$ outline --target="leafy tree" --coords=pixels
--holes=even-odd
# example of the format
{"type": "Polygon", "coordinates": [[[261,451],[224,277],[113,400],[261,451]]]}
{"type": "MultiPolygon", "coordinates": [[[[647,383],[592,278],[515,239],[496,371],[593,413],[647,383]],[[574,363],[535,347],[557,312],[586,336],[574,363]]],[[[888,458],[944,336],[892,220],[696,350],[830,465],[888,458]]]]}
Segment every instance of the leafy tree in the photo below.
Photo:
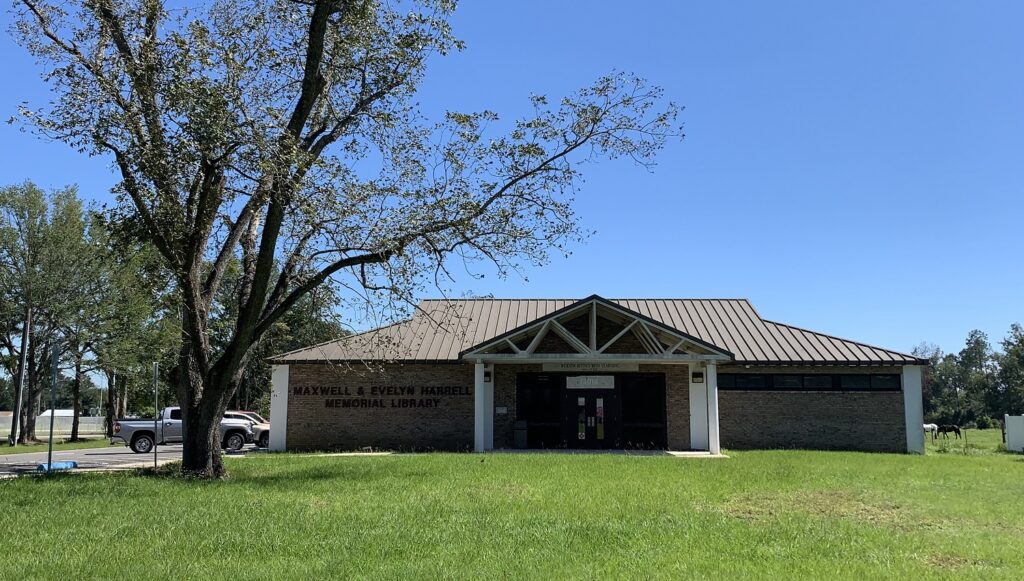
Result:
{"type": "Polygon", "coordinates": [[[998,397],[994,398],[999,408],[992,415],[1000,419],[1003,414],[1024,414],[1024,330],[1019,323],[1014,323],[1011,327],[1009,335],[1001,342],[1003,351],[997,358],[999,364],[998,379],[998,397]]]}
{"type": "Polygon", "coordinates": [[[941,423],[965,424],[989,420],[993,414],[993,398],[996,393],[996,368],[991,346],[986,335],[978,329],[970,332],[962,350],[955,354],[946,354],[933,366],[930,399],[926,405],[932,411],[928,417],[941,423]]]}
{"type": "MultiPolygon", "coordinates": [[[[126,416],[130,409],[151,408],[153,404],[152,387],[152,365],[158,362],[166,385],[166,371],[173,366],[173,355],[180,339],[175,295],[168,290],[169,275],[161,266],[161,261],[153,248],[121,238],[107,228],[99,231],[106,234],[97,244],[103,265],[101,283],[97,288],[95,303],[98,307],[93,324],[87,329],[95,368],[106,373],[108,389],[105,411],[108,434],[112,430],[113,418],[126,416]]],[[[166,402],[176,399],[162,392],[160,400],[166,402]]]]}
{"type": "Polygon", "coordinates": [[[429,123],[420,115],[414,97],[428,58],[463,48],[449,28],[453,0],[219,0],[187,10],[170,10],[162,0],[21,0],[15,17],[19,41],[43,64],[54,102],[23,114],[41,132],[90,154],[108,156],[120,173],[119,204],[112,217],[156,247],[173,276],[181,307],[181,344],[174,377],[185,424],[183,471],[213,478],[224,474],[216,428],[263,336],[306,296],[325,283],[376,306],[410,299],[425,286],[445,277],[450,259],[493,261],[502,273],[523,262],[540,263],[583,235],[571,206],[583,162],[621,155],[648,166],[667,137],[680,136],[675,105],[660,105],[660,91],[629,75],[613,74],[551,106],[544,96],[531,97],[535,113],[512,124],[506,135],[487,136],[487,129],[501,126],[495,112],[450,113],[439,123],[429,123]],[[227,267],[235,259],[242,265],[236,322],[219,351],[210,342],[211,313],[227,267]]]}
{"type": "Polygon", "coordinates": [[[0,347],[5,353],[2,360],[8,373],[14,378],[14,403],[16,419],[12,424],[10,442],[35,439],[35,419],[40,411],[41,398],[49,368],[48,350],[56,341],[58,322],[67,318],[69,309],[76,301],[79,271],[76,260],[84,234],[83,208],[73,187],[47,194],[30,182],[19,185],[0,188],[0,294],[7,306],[3,311],[5,333],[0,338],[0,347]],[[22,392],[22,386],[27,387],[27,397],[22,392]]]}
{"type": "Polygon", "coordinates": [[[935,392],[935,384],[934,371],[941,361],[943,356],[942,350],[937,345],[925,342],[922,342],[912,350],[912,354],[919,358],[929,360],[930,365],[924,367],[922,371],[922,388],[923,414],[925,418],[932,418],[936,415],[938,408],[935,392]]]}

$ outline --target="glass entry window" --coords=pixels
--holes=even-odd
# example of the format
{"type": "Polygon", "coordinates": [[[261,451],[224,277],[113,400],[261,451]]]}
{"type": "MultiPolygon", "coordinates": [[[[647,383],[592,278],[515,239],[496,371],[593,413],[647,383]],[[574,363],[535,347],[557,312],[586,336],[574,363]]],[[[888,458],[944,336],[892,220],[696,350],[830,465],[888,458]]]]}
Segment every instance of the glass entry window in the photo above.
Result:
{"type": "Polygon", "coordinates": [[[517,375],[517,420],[526,421],[527,447],[534,448],[606,449],[613,448],[663,449],[667,446],[665,378],[663,374],[645,373],[587,374],[547,373],[522,373],[517,375]]]}

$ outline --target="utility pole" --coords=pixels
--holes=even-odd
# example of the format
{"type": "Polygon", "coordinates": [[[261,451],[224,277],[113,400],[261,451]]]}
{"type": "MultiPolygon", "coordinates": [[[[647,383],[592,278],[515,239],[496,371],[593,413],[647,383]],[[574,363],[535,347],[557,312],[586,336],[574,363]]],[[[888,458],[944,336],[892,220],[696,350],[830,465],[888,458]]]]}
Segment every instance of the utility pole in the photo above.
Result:
{"type": "Polygon", "coordinates": [[[56,397],[58,373],[59,352],[56,340],[51,348],[51,395],[49,437],[47,468],[46,472],[49,474],[52,470],[52,461],[55,417],[56,415],[56,397]]]}
{"type": "Polygon", "coordinates": [[[24,324],[22,331],[20,361],[18,377],[16,385],[14,407],[12,421],[12,426],[9,441],[9,446],[16,446],[19,435],[20,422],[24,389],[24,385],[27,369],[27,359],[28,343],[30,339],[32,312],[30,304],[26,304],[24,324]]]}
{"type": "Polygon", "coordinates": [[[158,424],[160,420],[159,413],[158,386],[158,362],[154,362],[152,380],[154,395],[154,426],[153,449],[154,470],[158,467],[158,461],[157,452],[159,437],[159,429],[158,424]]]}

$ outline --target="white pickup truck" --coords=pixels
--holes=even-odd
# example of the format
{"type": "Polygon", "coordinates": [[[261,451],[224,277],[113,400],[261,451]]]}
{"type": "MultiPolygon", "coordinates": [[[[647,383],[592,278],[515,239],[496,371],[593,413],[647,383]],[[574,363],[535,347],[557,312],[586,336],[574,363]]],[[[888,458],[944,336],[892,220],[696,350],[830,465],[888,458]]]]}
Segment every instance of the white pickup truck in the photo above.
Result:
{"type": "MultiPolygon", "coordinates": [[[[183,441],[182,415],[179,407],[168,407],[161,410],[156,421],[149,419],[120,419],[115,421],[114,432],[111,442],[121,441],[137,453],[146,453],[151,452],[155,444],[179,443],[183,441]]],[[[222,447],[232,451],[240,450],[248,442],[254,441],[251,422],[234,419],[223,419],[220,424],[220,431],[222,447]]]]}

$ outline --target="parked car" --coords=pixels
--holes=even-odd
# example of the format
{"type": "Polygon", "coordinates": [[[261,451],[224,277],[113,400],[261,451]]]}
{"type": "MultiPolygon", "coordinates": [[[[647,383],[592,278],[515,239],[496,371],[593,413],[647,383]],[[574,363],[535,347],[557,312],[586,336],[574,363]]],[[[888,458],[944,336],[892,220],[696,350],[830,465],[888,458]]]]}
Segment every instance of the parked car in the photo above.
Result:
{"type": "Polygon", "coordinates": [[[270,427],[270,423],[256,412],[235,410],[229,410],[224,414],[224,418],[250,421],[255,442],[258,447],[265,448],[269,446],[270,427]]]}
{"type": "MultiPolygon", "coordinates": [[[[155,444],[179,443],[183,441],[183,427],[180,407],[168,407],[161,410],[156,421],[143,419],[120,419],[115,421],[114,432],[111,443],[120,440],[138,454],[151,452],[155,444]]],[[[234,451],[240,450],[247,442],[252,442],[254,438],[251,421],[235,419],[223,419],[219,426],[222,448],[234,451]]]]}

